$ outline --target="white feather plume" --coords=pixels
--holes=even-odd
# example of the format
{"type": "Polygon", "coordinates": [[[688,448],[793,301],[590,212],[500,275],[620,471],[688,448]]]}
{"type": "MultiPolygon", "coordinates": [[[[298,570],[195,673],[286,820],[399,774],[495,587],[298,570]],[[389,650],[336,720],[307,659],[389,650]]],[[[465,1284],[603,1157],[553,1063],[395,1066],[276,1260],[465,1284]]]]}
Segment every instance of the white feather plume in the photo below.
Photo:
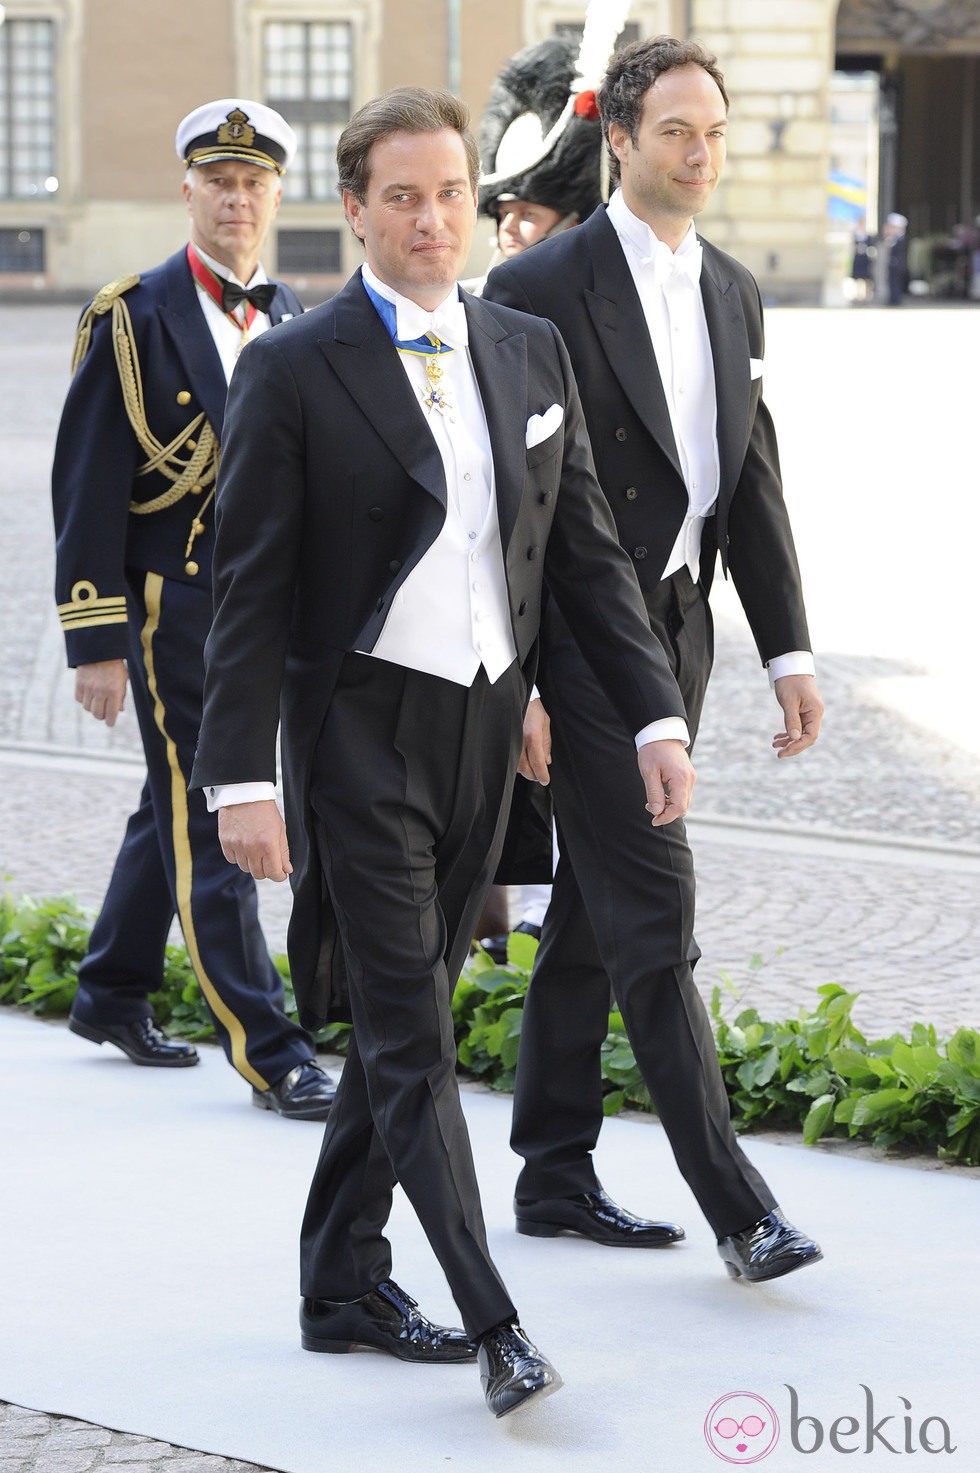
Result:
{"type": "Polygon", "coordinates": [[[598,89],[613,51],[616,39],[622,30],[630,7],[630,0],[589,0],[584,23],[582,37],[568,98],[562,112],[546,135],[542,135],[540,119],[529,113],[514,119],[498,145],[495,172],[481,176],[481,185],[489,186],[536,167],[555,147],[575,113],[575,99],[582,90],[598,89]]]}
{"type": "Polygon", "coordinates": [[[576,76],[573,85],[573,92],[598,88],[604,74],[617,38],[624,26],[630,7],[629,0],[589,0],[576,67],[576,76]]]}

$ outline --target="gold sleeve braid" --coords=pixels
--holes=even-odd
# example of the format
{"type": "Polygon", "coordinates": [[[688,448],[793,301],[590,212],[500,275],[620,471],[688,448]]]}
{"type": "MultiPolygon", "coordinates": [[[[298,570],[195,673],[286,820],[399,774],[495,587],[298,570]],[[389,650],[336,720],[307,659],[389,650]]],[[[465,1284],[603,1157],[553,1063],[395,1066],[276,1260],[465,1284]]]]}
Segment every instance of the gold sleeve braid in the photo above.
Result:
{"type": "MultiPolygon", "coordinates": [[[[140,477],[157,471],[172,484],[150,501],[130,501],[130,511],[138,516],[169,508],[190,492],[198,495],[211,488],[196,510],[185,554],[188,559],[196,536],[205,529],[199,517],[214,497],[219,455],[217,437],[202,411],[167,444],[162,444],[153,433],[147,422],[139,358],[130,314],[123,295],[140,281],[139,275],[129,275],[101,288],[79,323],[72,363],[73,376],[88,352],[94,319],[111,311],[113,347],[125,409],[134,433],[147,458],[136,472],[140,477]]],[[[196,573],[197,564],[187,563],[187,572],[196,573]]]]}

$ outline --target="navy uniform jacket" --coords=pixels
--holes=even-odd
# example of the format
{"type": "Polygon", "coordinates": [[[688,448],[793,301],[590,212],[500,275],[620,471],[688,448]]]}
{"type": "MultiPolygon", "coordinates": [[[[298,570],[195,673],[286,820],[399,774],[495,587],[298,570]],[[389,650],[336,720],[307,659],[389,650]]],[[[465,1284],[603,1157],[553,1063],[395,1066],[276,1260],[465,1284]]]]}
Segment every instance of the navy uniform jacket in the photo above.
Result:
{"type": "MultiPolygon", "coordinates": [[[[140,516],[130,511],[130,501],[148,503],[173,492],[174,480],[155,468],[140,474],[148,458],[127,413],[113,339],[118,320],[110,309],[114,298],[126,304],[132,324],[146,423],[159,445],[171,451],[170,466],[190,465],[209,425],[220,443],[227,383],[183,249],[156,268],[99,293],[89,346],[69,389],[58,434],[52,478],[57,545],[56,598],[71,666],[127,656],[126,570],[147,571],[209,589],[213,540],[214,455],[209,456],[197,481],[173,504],[140,516]],[[187,553],[192,524],[200,509],[203,528],[187,553]]],[[[302,312],[299,300],[281,284],[269,310],[273,324],[302,312]]]]}

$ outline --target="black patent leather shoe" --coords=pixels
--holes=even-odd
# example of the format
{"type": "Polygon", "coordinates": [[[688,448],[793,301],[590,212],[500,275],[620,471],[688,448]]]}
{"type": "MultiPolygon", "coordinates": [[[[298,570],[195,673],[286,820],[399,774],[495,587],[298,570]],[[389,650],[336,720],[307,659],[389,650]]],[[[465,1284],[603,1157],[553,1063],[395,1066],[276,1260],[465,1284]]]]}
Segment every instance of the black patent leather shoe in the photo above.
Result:
{"type": "Polygon", "coordinates": [[[542,927],[535,923],[524,920],[517,924],[513,929],[513,934],[525,934],[530,936],[534,939],[540,941],[542,932],[542,927]]]}
{"type": "Polygon", "coordinates": [[[551,1363],[542,1356],[526,1336],[520,1325],[496,1327],[482,1336],[478,1343],[477,1358],[488,1408],[498,1418],[508,1415],[527,1403],[532,1397],[540,1399],[558,1390],[563,1384],[560,1376],[551,1363]]]}
{"type": "Polygon", "coordinates": [[[68,1026],[70,1031],[96,1044],[110,1043],[122,1050],[133,1063],[144,1066],[169,1068],[188,1067],[199,1063],[199,1055],[193,1045],[182,1040],[172,1039],[163,1034],[150,1019],[144,1018],[122,1023],[96,1026],[69,1015],[68,1026]]]}
{"type": "Polygon", "coordinates": [[[816,1243],[787,1222],[781,1211],[776,1209],[757,1223],[738,1233],[721,1239],[718,1244],[718,1251],[725,1264],[728,1275],[735,1279],[743,1278],[750,1282],[760,1282],[776,1278],[822,1259],[822,1251],[816,1243]]]}
{"type": "Polygon", "coordinates": [[[501,966],[505,965],[507,961],[507,952],[508,934],[500,934],[499,935],[489,936],[480,939],[479,944],[490,956],[494,963],[501,966]]]}
{"type": "Polygon", "coordinates": [[[553,1237],[563,1233],[574,1233],[602,1245],[644,1248],[656,1248],[669,1246],[684,1239],[684,1230],[677,1224],[647,1220],[637,1217],[613,1202],[602,1188],[573,1197],[523,1202],[515,1200],[514,1207],[517,1233],[537,1237],[553,1237]]]}
{"type": "Polygon", "coordinates": [[[288,1072],[284,1077],[264,1091],[253,1088],[252,1102],[257,1108],[274,1111],[285,1118],[321,1121],[326,1119],[336,1094],[336,1084],[314,1061],[305,1061],[288,1072]]]}
{"type": "Polygon", "coordinates": [[[476,1345],[462,1330],[435,1325],[418,1312],[417,1302],[388,1279],[359,1299],[347,1303],[305,1298],[300,1309],[301,1341],[304,1349],[315,1352],[345,1353],[361,1348],[382,1350],[401,1360],[418,1363],[452,1363],[473,1361],[477,1355],[476,1345]]]}

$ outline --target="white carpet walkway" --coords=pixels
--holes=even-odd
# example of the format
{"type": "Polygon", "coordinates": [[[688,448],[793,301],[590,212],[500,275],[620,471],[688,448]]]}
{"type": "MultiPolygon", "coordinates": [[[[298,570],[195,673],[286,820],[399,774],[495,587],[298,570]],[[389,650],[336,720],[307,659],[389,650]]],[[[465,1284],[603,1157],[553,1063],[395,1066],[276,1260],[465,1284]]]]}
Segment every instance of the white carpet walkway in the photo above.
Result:
{"type": "MultiPolygon", "coordinates": [[[[664,1253],[606,1250],[574,1239],[536,1240],[516,1236],[509,1206],[517,1162],[508,1149],[509,1099],[467,1089],[464,1100],[480,1174],[492,1248],[529,1332],[562,1371],[566,1389],[527,1414],[497,1423],[488,1415],[473,1367],[417,1368],[378,1355],[314,1356],[299,1350],[296,1236],[321,1129],[252,1110],[247,1089],[212,1049],[198,1068],[178,1073],[133,1068],[119,1053],[3,1009],[0,1018],[0,1399],[298,1473],[459,1470],[463,1473],[609,1473],[610,1469],[692,1473],[755,1461],[771,1430],[708,1445],[704,1421],[718,1399],[738,1391],[766,1401],[780,1420],[778,1443],[761,1461],[774,1473],[836,1469],[847,1450],[874,1454],[870,1467],[895,1466],[892,1454],[941,1448],[948,1423],[954,1470],[979,1470],[978,1374],[980,1181],[948,1171],[928,1172],[749,1140],[748,1151],[776,1188],[788,1215],[821,1240],[826,1262],[769,1286],[749,1288],[729,1282],[658,1126],[613,1120],[604,1129],[599,1165],[607,1189],[634,1210],[684,1222],[689,1242],[664,1253]]],[[[458,1322],[445,1283],[404,1199],[398,1200],[391,1224],[396,1278],[435,1320],[458,1322]]],[[[734,1408],[737,1421],[761,1405],[743,1398],[715,1413],[712,1424],[734,1408]]]]}

